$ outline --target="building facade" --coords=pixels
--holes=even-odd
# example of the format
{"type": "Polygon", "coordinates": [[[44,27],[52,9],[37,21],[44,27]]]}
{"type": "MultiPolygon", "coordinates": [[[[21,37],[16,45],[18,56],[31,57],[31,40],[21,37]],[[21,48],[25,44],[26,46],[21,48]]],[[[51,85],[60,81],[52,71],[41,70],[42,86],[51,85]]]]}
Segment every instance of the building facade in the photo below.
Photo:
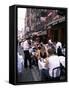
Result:
{"type": "Polygon", "coordinates": [[[57,10],[43,9],[28,8],[26,12],[25,25],[26,35],[28,35],[32,37],[33,37],[37,35],[38,36],[40,40],[38,41],[45,43],[47,43],[50,38],[53,42],[62,41],[60,42],[65,43],[65,39],[66,35],[65,37],[66,29],[65,31],[66,27],[66,14],[65,10],[58,10],[60,9],[57,10]]]}

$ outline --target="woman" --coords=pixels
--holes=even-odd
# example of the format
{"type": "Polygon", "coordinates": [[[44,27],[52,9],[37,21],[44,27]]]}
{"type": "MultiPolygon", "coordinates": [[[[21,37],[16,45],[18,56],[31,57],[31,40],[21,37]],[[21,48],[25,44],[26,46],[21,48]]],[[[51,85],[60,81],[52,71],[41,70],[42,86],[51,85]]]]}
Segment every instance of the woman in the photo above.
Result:
{"type": "Polygon", "coordinates": [[[17,72],[18,80],[21,80],[23,77],[24,63],[24,59],[21,54],[21,52],[19,53],[18,51],[17,56],[18,56],[17,63],[17,72]]]}
{"type": "Polygon", "coordinates": [[[44,46],[41,44],[40,55],[40,57],[38,61],[39,71],[40,69],[41,80],[43,81],[48,80],[49,75],[48,68],[48,63],[46,51],[44,46]]]}
{"type": "Polygon", "coordinates": [[[35,64],[38,68],[38,61],[40,58],[40,49],[41,49],[40,45],[38,46],[37,47],[34,55],[35,59],[35,64]]]}

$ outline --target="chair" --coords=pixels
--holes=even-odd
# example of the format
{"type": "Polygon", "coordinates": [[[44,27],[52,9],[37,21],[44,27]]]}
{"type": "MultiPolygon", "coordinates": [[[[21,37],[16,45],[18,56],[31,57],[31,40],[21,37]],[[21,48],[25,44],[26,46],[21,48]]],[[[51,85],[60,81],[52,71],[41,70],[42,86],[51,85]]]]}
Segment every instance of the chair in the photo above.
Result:
{"type": "Polygon", "coordinates": [[[60,76],[61,70],[60,66],[55,68],[52,70],[52,79],[55,80],[60,80],[60,76]]]}
{"type": "Polygon", "coordinates": [[[61,71],[61,75],[60,73],[61,77],[65,77],[65,69],[67,69],[63,66],[62,65],[60,62],[61,71]]]}

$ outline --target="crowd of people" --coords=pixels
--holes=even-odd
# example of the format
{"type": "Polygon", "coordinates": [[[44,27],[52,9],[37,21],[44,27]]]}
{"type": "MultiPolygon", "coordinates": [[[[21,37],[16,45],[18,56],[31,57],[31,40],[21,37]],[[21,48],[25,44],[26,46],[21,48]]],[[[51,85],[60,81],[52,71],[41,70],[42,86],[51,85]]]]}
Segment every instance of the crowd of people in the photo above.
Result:
{"type": "MultiPolygon", "coordinates": [[[[24,41],[19,44],[22,48],[24,53],[23,61],[24,62],[20,61],[21,65],[23,63],[24,68],[28,68],[28,66],[31,70],[33,67],[32,66],[34,65],[39,69],[41,80],[46,81],[44,80],[60,79],[60,77],[61,73],[62,73],[64,72],[60,71],[61,67],[60,69],[61,63],[62,65],[65,69],[65,48],[62,47],[62,43],[61,42],[57,42],[57,43],[52,42],[52,40],[50,39],[47,44],[43,44],[42,42],[34,41],[29,38],[26,38],[25,41],[24,41]],[[29,61],[29,65],[28,63],[29,61]]],[[[19,65],[19,61],[18,60],[18,65],[19,65]]],[[[21,66],[17,67],[19,68],[21,66]]],[[[18,56],[19,58],[19,53],[18,56]]]]}

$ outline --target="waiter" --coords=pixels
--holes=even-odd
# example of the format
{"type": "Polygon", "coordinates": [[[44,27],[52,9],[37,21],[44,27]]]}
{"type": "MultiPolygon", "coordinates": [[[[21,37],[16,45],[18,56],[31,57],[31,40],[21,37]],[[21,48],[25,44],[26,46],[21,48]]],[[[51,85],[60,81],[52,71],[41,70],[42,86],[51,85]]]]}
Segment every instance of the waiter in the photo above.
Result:
{"type": "Polygon", "coordinates": [[[31,68],[31,57],[29,51],[30,46],[29,42],[31,41],[29,39],[28,36],[24,42],[23,46],[24,50],[24,57],[25,55],[24,64],[24,68],[27,68],[27,59],[29,62],[29,68],[31,68]]]}

